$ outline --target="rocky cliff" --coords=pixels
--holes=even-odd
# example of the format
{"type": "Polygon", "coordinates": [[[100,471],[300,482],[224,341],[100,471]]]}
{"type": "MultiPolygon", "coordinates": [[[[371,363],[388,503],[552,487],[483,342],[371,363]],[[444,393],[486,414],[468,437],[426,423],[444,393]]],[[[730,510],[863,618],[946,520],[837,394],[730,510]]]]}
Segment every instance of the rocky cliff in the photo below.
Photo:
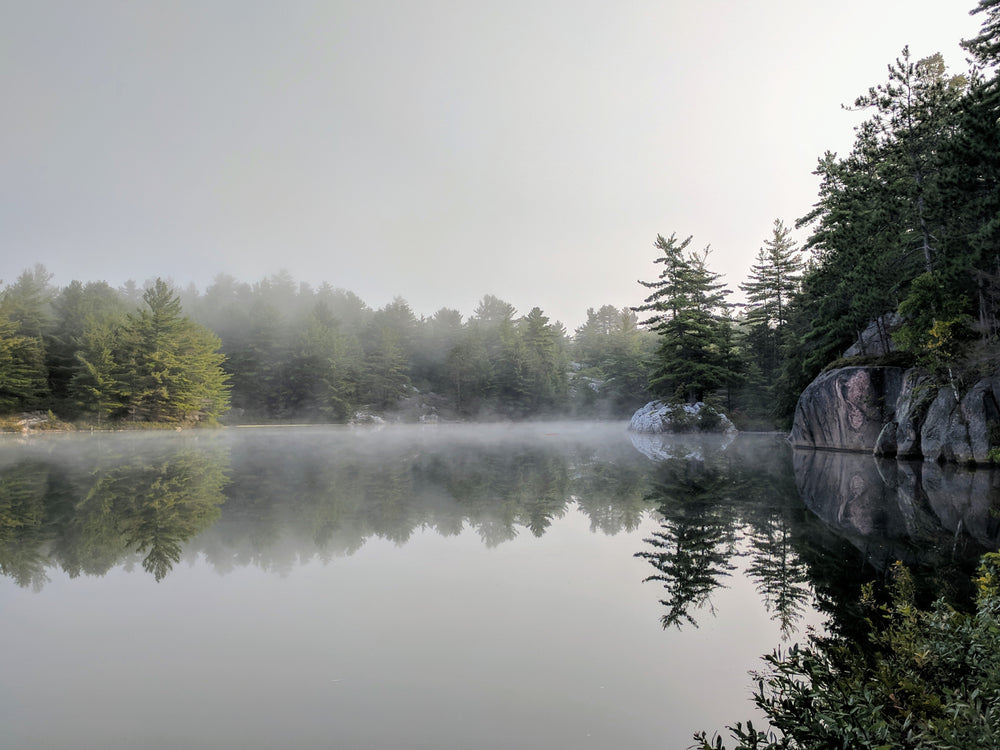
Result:
{"type": "Polygon", "coordinates": [[[904,379],[904,370],[894,367],[845,367],[822,373],[806,389],[800,397],[797,405],[790,439],[794,446],[860,451],[872,451],[884,425],[893,419],[904,379]]]}
{"type": "Polygon", "coordinates": [[[806,388],[797,404],[790,440],[794,446],[868,452],[883,456],[966,463],[987,463],[991,449],[1000,445],[1000,375],[982,379],[963,390],[948,384],[942,385],[920,370],[891,367],[843,367],[823,373],[806,388]]]}

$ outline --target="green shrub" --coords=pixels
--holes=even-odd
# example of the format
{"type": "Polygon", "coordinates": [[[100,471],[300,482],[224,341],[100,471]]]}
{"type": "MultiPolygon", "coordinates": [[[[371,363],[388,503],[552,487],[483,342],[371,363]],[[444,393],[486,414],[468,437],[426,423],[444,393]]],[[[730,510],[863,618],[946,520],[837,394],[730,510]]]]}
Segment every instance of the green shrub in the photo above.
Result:
{"type": "MultiPolygon", "coordinates": [[[[929,611],[916,608],[912,578],[901,564],[896,566],[891,604],[874,605],[870,587],[865,601],[870,613],[870,643],[859,645],[841,637],[810,634],[807,644],[776,651],[765,657],[766,670],[756,675],[755,703],[768,716],[771,726],[766,732],[742,722],[728,728],[737,750],[848,748],[881,750],[939,748],[955,749],[1000,747],[1000,554],[992,553],[984,557],[975,580],[978,595],[974,614],[960,612],[939,600],[929,611]]],[[[702,750],[723,750],[723,737],[696,734],[696,747],[702,750]]]]}

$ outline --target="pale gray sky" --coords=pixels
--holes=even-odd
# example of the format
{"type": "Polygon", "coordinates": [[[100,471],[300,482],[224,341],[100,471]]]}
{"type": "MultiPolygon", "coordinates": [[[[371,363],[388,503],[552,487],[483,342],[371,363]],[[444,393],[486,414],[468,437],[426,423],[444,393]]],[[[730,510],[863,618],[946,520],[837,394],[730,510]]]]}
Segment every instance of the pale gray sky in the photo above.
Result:
{"type": "Polygon", "coordinates": [[[777,217],[789,224],[808,211],[816,196],[815,160],[826,150],[847,151],[858,116],[839,108],[886,78],[886,67],[908,43],[915,59],[940,51],[953,73],[967,68],[958,41],[976,34],[980,18],[967,15],[975,0],[668,0],[340,1],[66,2],[0,0],[0,279],[8,282],[33,263],[44,262],[60,286],[72,280],[143,281],[158,275],[205,289],[220,271],[249,282],[285,268],[298,280],[347,288],[377,308],[399,294],[424,316],[445,305],[469,315],[482,294],[496,294],[525,313],[535,304],[573,329],[591,306],[637,304],[644,294],[635,280],[655,278],[655,234],[694,234],[697,247],[712,244],[711,264],[736,288],[777,217]]]}

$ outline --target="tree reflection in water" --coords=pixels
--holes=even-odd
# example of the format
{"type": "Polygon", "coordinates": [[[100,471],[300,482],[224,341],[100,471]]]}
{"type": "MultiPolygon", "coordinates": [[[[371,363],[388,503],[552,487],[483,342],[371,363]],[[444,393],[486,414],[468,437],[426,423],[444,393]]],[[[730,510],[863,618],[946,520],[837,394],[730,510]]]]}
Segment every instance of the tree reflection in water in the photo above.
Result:
{"type": "Polygon", "coordinates": [[[743,558],[743,574],[754,583],[763,603],[787,639],[796,631],[796,625],[810,605],[826,610],[838,619],[852,608],[865,577],[851,568],[860,565],[856,555],[844,554],[842,541],[803,507],[794,480],[790,449],[775,436],[741,436],[733,442],[703,441],[696,437],[673,436],[661,438],[665,444],[654,450],[647,446],[645,451],[661,458],[652,495],[662,527],[645,541],[651,548],[636,553],[650,562],[657,571],[645,580],[661,583],[666,595],[661,601],[667,611],[660,618],[664,628],[698,625],[699,610],[713,616],[712,593],[722,586],[743,558]]]}
{"type": "Polygon", "coordinates": [[[829,627],[840,632],[855,631],[864,620],[858,613],[861,583],[885,578],[895,560],[901,560],[918,573],[918,583],[931,596],[944,595],[957,605],[968,604],[967,583],[981,554],[1000,545],[1000,523],[995,512],[1000,494],[1000,472],[970,471],[951,466],[879,460],[860,454],[792,451],[777,442],[741,437],[730,445],[691,437],[663,437],[661,446],[642,445],[643,452],[660,460],[650,499],[661,518],[660,529],[644,540],[649,547],[635,554],[649,561],[656,571],[644,580],[659,582],[664,589],[662,627],[696,625],[699,610],[713,614],[712,593],[724,585],[740,558],[747,558],[743,573],[754,581],[761,599],[788,639],[810,602],[830,616],[829,627]]]}
{"type": "Polygon", "coordinates": [[[189,448],[150,461],[145,457],[141,462],[123,464],[103,473],[83,501],[83,512],[89,516],[87,528],[105,530],[99,534],[106,539],[119,538],[122,549],[143,555],[142,567],[159,582],[181,558],[184,543],[212,524],[220,516],[220,507],[225,499],[222,491],[226,483],[224,455],[195,451],[189,448]]]}
{"type": "Polygon", "coordinates": [[[0,570],[22,585],[43,586],[48,568],[58,566],[70,575],[102,575],[115,566],[141,560],[142,567],[160,581],[184,555],[200,555],[222,572],[247,564],[282,572],[315,556],[324,561],[359,550],[370,537],[405,544],[418,529],[430,528],[445,536],[472,528],[488,547],[513,539],[521,529],[540,537],[574,506],[590,517],[591,527],[611,533],[637,527],[648,510],[648,462],[630,448],[620,427],[576,438],[544,433],[511,436],[498,427],[494,438],[467,439],[478,432],[416,432],[404,430],[387,436],[341,430],[279,431],[279,442],[246,432],[211,435],[193,440],[163,436],[132,440],[118,436],[94,444],[68,441],[58,445],[8,446],[0,454],[0,487],[9,486],[0,509],[0,570]]]}
{"type": "Polygon", "coordinates": [[[772,438],[741,438],[733,442],[694,436],[664,436],[660,446],[645,445],[645,452],[661,459],[651,497],[662,519],[660,529],[644,541],[652,548],[635,553],[648,561],[658,571],[644,580],[660,582],[667,595],[660,601],[667,611],[660,617],[663,628],[698,625],[696,614],[703,609],[713,616],[712,595],[736,569],[737,558],[748,557],[745,573],[755,584],[764,604],[787,638],[814,596],[808,570],[795,548],[793,523],[802,515],[793,479],[788,449],[772,438]]]}
{"type": "Polygon", "coordinates": [[[667,611],[661,618],[662,627],[680,626],[685,622],[697,626],[693,612],[707,605],[712,613],[711,594],[735,567],[731,561],[735,554],[736,526],[726,508],[718,501],[726,489],[726,477],[701,460],[678,458],[666,460],[658,473],[658,480],[650,497],[657,501],[658,512],[663,518],[660,529],[644,540],[653,549],[637,552],[635,556],[647,559],[658,572],[643,580],[660,582],[667,595],[661,601],[667,611]]]}
{"type": "Polygon", "coordinates": [[[49,485],[49,466],[43,462],[27,460],[5,469],[0,475],[0,573],[13,579],[22,587],[30,586],[37,591],[49,580],[45,572],[49,561],[45,549],[54,533],[49,518],[50,514],[46,502],[49,485]]]}
{"type": "Polygon", "coordinates": [[[161,581],[181,558],[200,556],[222,573],[246,564],[283,572],[311,559],[327,560],[357,551],[372,537],[403,544],[423,528],[449,537],[471,529],[488,547],[504,543],[524,531],[539,537],[571,510],[585,514],[593,530],[610,534],[634,530],[652,514],[659,524],[636,555],[653,566],[645,581],[660,585],[663,627],[696,625],[700,615],[712,613],[712,595],[738,569],[754,583],[763,603],[788,636],[810,603],[833,615],[833,625],[855,623],[861,583],[876,577],[900,553],[911,566],[923,559],[934,575],[967,579],[978,553],[998,535],[990,498],[996,495],[997,475],[983,471],[971,476],[932,467],[875,464],[870,457],[796,455],[775,436],[742,435],[734,441],[632,445],[619,426],[586,425],[562,432],[531,428],[396,430],[229,431],[210,435],[113,436],[0,445],[0,572],[21,586],[42,588],[52,567],[73,576],[102,575],[115,566],[137,564],[161,581]]]}
{"type": "Polygon", "coordinates": [[[771,512],[751,522],[748,532],[752,561],[747,569],[748,575],[757,583],[757,589],[765,606],[779,623],[783,637],[787,639],[797,630],[796,625],[812,598],[809,571],[795,550],[793,542],[795,536],[789,519],[778,512],[771,512]]]}
{"type": "Polygon", "coordinates": [[[184,543],[218,519],[224,496],[228,455],[220,446],[170,444],[146,440],[138,451],[135,444],[124,446],[125,450],[100,450],[70,461],[27,458],[0,468],[0,571],[22,585],[40,589],[48,580],[47,567],[58,566],[71,576],[104,574],[113,567],[141,556],[141,565],[159,582],[181,558],[184,543]]]}

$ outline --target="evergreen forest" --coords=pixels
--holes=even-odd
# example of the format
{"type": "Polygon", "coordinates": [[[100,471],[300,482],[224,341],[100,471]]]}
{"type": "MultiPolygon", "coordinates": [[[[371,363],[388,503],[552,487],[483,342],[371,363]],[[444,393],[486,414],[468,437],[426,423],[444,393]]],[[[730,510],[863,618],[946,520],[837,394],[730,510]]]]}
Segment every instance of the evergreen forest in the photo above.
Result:
{"type": "Polygon", "coordinates": [[[812,210],[791,225],[776,219],[739,288],[745,301],[734,303],[725,281],[711,269],[710,249],[692,249],[693,237],[659,236],[653,242],[659,277],[639,282],[648,295],[633,308],[591,307],[585,323],[571,333],[536,306],[524,314],[497,296],[484,296],[470,317],[445,307],[429,317],[417,317],[403,298],[374,310],[353,293],[324,283],[314,287],[281,273],[249,284],[223,274],[205,290],[173,288],[162,280],[116,288],[97,280],[54,287],[48,270],[37,264],[0,289],[0,411],[11,425],[19,415],[43,413],[51,423],[184,425],[265,421],[348,422],[374,414],[406,419],[514,419],[550,416],[622,419],[651,397],[679,401],[708,401],[727,410],[741,428],[786,426],[803,387],[849,349],[863,360],[922,366],[954,382],[994,370],[1000,318],[1000,1],[980,0],[981,34],[961,43],[971,57],[965,73],[951,74],[940,53],[915,59],[906,47],[888,67],[885,80],[862,92],[849,107],[864,115],[849,154],[824,153],[817,161],[819,188],[812,210]],[[798,245],[791,236],[797,228],[806,238],[798,245]]]}
{"type": "Polygon", "coordinates": [[[40,425],[76,422],[93,425],[175,425],[263,422],[345,422],[390,416],[400,419],[512,419],[559,415],[606,418],[626,416],[649,398],[647,369],[656,336],[638,326],[635,312],[608,306],[587,310],[587,320],[572,336],[537,307],[522,315],[500,298],[485,295],[469,319],[449,308],[419,319],[402,298],[374,310],[353,293],[324,284],[314,289],[283,272],[250,285],[222,275],[202,293],[193,287],[178,291],[159,278],[142,290],[132,282],[117,290],[104,282],[73,283],[56,289],[46,268],[35,265],[0,293],[0,411],[15,415],[41,412],[47,418],[40,425]]]}

